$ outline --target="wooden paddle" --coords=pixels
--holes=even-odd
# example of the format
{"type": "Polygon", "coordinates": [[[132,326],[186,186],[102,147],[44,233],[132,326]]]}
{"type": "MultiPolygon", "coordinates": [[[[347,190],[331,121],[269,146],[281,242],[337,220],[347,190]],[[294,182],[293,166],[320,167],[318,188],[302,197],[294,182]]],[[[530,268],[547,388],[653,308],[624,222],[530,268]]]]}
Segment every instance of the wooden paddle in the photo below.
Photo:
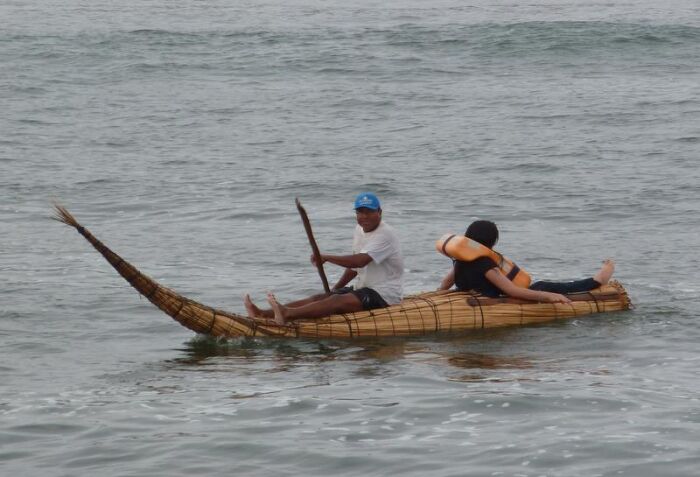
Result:
{"type": "Polygon", "coordinates": [[[326,293],[330,293],[330,290],[321,259],[321,255],[318,247],[313,235],[313,233],[308,216],[304,208],[297,197],[295,201],[298,211],[302,219],[305,230],[315,258],[317,269],[323,283],[323,286],[326,293]]]}

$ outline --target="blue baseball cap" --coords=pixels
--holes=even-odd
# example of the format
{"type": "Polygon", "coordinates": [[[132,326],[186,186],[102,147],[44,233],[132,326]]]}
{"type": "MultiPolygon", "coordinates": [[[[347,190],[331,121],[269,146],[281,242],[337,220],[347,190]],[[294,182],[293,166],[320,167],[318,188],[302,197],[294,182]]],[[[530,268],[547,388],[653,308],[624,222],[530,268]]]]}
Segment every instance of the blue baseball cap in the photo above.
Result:
{"type": "Polygon", "coordinates": [[[380,202],[376,195],[370,192],[363,192],[356,196],[354,205],[354,209],[365,208],[373,210],[377,210],[380,209],[380,202]]]}

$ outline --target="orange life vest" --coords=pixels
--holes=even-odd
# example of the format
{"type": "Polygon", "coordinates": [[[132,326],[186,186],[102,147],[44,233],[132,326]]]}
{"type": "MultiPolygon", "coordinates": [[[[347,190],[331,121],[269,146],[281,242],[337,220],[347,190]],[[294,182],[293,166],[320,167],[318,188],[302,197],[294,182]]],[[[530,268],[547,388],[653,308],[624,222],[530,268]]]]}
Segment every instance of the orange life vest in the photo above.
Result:
{"type": "Polygon", "coordinates": [[[436,247],[437,251],[451,258],[462,261],[469,262],[481,257],[487,257],[492,259],[497,265],[502,274],[516,285],[527,289],[531,283],[531,279],[530,275],[519,267],[513,262],[499,253],[467,237],[453,234],[446,234],[439,239],[436,243],[436,247]]]}

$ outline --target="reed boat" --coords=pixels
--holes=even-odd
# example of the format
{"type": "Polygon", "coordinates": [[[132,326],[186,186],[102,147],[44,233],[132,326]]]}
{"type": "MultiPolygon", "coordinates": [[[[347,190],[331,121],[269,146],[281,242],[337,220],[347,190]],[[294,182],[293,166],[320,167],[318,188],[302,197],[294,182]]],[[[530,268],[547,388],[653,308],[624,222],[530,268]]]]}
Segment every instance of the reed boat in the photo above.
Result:
{"type": "Polygon", "coordinates": [[[437,291],[408,296],[399,304],[380,309],[336,315],[313,319],[298,319],[282,326],[271,320],[257,319],[214,308],[185,297],[151,279],[110,249],[87,230],[63,207],[56,205],[55,219],[76,229],[111,265],[130,285],[157,307],[185,327],[197,333],[223,338],[246,337],[311,338],[330,338],[347,339],[367,337],[396,337],[419,336],[438,333],[461,333],[480,329],[533,324],[597,313],[627,310],[632,306],[625,288],[617,281],[588,292],[567,295],[573,301],[569,304],[540,303],[510,298],[490,298],[464,292],[450,291],[437,291]]]}

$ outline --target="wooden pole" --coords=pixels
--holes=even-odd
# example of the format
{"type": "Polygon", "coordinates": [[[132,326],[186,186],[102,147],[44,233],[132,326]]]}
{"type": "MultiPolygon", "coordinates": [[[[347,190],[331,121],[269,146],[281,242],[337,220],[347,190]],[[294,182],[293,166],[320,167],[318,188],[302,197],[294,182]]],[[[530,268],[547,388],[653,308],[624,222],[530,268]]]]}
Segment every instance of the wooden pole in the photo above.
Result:
{"type": "Polygon", "coordinates": [[[321,259],[321,255],[318,247],[313,235],[313,233],[308,216],[304,208],[301,204],[298,198],[295,199],[296,206],[301,217],[315,259],[318,272],[323,284],[324,289],[326,293],[330,293],[330,290],[321,259]]]}

